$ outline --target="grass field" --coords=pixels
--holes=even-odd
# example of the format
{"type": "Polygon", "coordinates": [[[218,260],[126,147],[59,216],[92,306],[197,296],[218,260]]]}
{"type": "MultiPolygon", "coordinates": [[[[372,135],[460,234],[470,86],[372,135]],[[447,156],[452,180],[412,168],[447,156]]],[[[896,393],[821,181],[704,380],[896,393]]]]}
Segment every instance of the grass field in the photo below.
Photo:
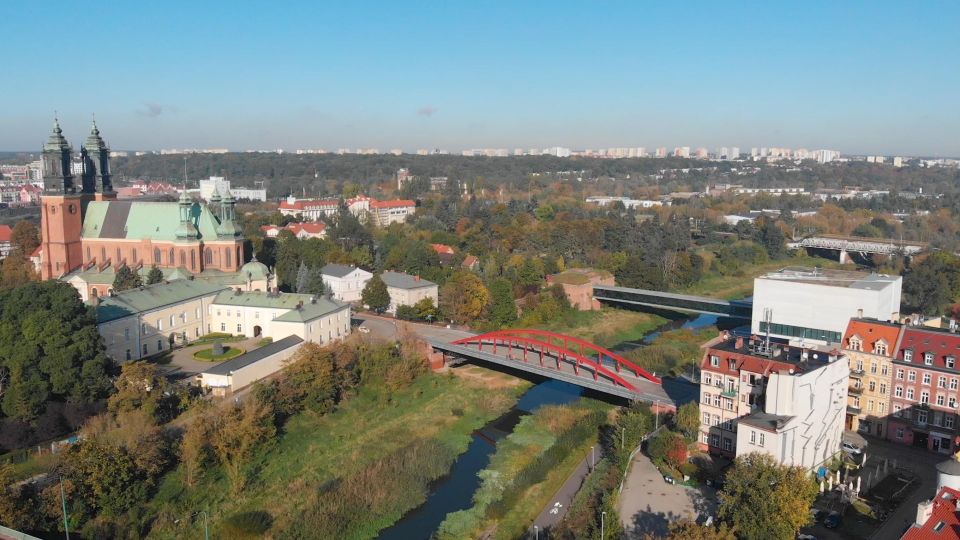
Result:
{"type": "MultiPolygon", "coordinates": [[[[303,412],[290,420],[274,445],[250,464],[251,482],[239,495],[231,495],[228,483],[219,468],[212,468],[198,486],[189,488],[184,485],[182,471],[176,470],[165,478],[150,505],[158,516],[151,538],[179,538],[202,533],[201,524],[184,525],[173,522],[199,509],[210,508],[211,530],[218,533],[218,525],[226,516],[245,511],[268,511],[275,520],[269,534],[279,539],[305,509],[306,501],[315,500],[333,483],[358,471],[415,440],[435,440],[461,454],[468,447],[472,432],[510,408],[529,384],[491,384],[490,380],[507,376],[491,372],[487,377],[462,378],[452,375],[429,375],[421,377],[410,387],[389,395],[375,389],[363,389],[359,395],[345,402],[334,413],[319,417],[303,412]]],[[[361,530],[344,531],[343,538],[369,538],[401,517],[402,513],[379,515],[372,509],[361,530]]],[[[423,502],[411,494],[407,511],[423,502]]]]}
{"type": "Polygon", "coordinates": [[[803,255],[756,265],[745,266],[738,275],[708,275],[696,283],[677,292],[723,299],[740,299],[751,295],[753,288],[753,278],[789,266],[800,266],[830,268],[841,268],[840,263],[822,258],[803,255]]]}
{"type": "Polygon", "coordinates": [[[198,360],[209,361],[222,361],[234,358],[244,354],[245,350],[239,347],[231,346],[224,346],[224,350],[223,354],[215,355],[212,347],[194,352],[193,357],[198,360]]]}
{"type": "Polygon", "coordinates": [[[621,342],[639,340],[646,334],[668,321],[657,315],[613,308],[605,307],[600,311],[579,311],[547,324],[536,326],[540,329],[553,331],[581,338],[604,347],[611,347],[621,342]]]}

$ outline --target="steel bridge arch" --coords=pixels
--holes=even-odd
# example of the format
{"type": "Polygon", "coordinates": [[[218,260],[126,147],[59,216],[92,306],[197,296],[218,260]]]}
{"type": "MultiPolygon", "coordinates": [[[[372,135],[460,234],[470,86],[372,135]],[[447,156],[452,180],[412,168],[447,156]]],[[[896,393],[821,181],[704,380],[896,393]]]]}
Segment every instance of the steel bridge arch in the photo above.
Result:
{"type": "Polygon", "coordinates": [[[660,379],[632,362],[609,350],[580,338],[543,330],[531,329],[518,329],[516,330],[500,330],[461,339],[452,343],[459,345],[476,344],[482,347],[483,341],[492,342],[495,347],[498,340],[505,343],[511,341],[528,345],[543,347],[562,354],[576,358],[579,362],[595,368],[623,386],[633,389],[633,385],[629,383],[618,375],[621,367],[625,367],[634,373],[637,377],[646,379],[657,384],[662,384],[660,379]],[[604,355],[616,362],[616,373],[603,366],[602,361],[604,355]],[[586,356],[585,349],[599,355],[599,363],[586,356]],[[579,345],[579,353],[569,347],[571,343],[579,345]]]}

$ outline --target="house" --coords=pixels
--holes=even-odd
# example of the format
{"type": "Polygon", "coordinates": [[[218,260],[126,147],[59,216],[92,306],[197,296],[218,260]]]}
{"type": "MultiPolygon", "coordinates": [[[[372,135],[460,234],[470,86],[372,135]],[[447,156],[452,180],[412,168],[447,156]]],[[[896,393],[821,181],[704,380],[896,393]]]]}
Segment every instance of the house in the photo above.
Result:
{"type": "Polygon", "coordinates": [[[567,298],[572,306],[581,311],[601,309],[600,302],[593,298],[593,286],[598,285],[615,286],[614,276],[609,271],[586,268],[575,268],[556,274],[546,276],[547,285],[560,284],[567,298]]]}
{"type": "Polygon", "coordinates": [[[762,452],[771,455],[779,464],[803,467],[812,470],[839,452],[844,426],[850,365],[837,351],[792,347],[787,344],[753,337],[747,339],[726,334],[707,348],[701,363],[700,406],[701,416],[699,444],[702,450],[732,458],[751,452],[762,452]]]}
{"type": "Polygon", "coordinates": [[[326,235],[326,224],[322,222],[308,222],[304,223],[290,223],[284,227],[280,227],[275,225],[263,225],[261,228],[267,238],[276,238],[282,230],[286,230],[291,232],[297,239],[318,238],[324,238],[326,235]]]}
{"type": "Polygon", "coordinates": [[[467,255],[461,265],[463,269],[475,272],[479,270],[480,266],[479,262],[479,258],[473,255],[467,255]]]}
{"type": "Polygon", "coordinates": [[[892,363],[903,327],[899,324],[866,319],[851,319],[843,339],[843,353],[848,358],[850,369],[850,385],[848,391],[848,398],[846,420],[846,429],[880,437],[886,437],[887,417],[893,389],[891,384],[894,367],[892,363]]]}
{"type": "Polygon", "coordinates": [[[213,394],[222,396],[246,387],[284,368],[303,343],[303,339],[296,335],[291,335],[237,357],[213,366],[202,372],[198,377],[201,386],[211,389],[213,394]]]}
{"type": "Polygon", "coordinates": [[[390,304],[387,311],[392,314],[396,313],[397,307],[405,305],[412,306],[425,298],[431,298],[435,306],[438,305],[438,284],[423,279],[419,276],[414,276],[400,272],[386,271],[381,275],[390,296],[390,304]]]}
{"type": "Polygon", "coordinates": [[[105,344],[107,355],[117,362],[137,360],[170,350],[174,345],[186,343],[207,333],[207,310],[217,294],[226,288],[222,285],[183,279],[110,294],[96,304],[97,329],[105,344]]]}
{"type": "Polygon", "coordinates": [[[406,221],[407,216],[415,214],[416,202],[412,200],[392,200],[382,201],[363,195],[346,200],[346,205],[352,214],[360,219],[379,227],[386,227],[393,223],[402,223],[406,221]]]}
{"type": "Polygon", "coordinates": [[[334,298],[344,302],[360,302],[362,292],[368,281],[372,278],[373,274],[355,266],[330,263],[321,268],[323,279],[334,298]]]}
{"type": "Polygon", "coordinates": [[[280,203],[279,210],[282,215],[289,216],[299,216],[303,219],[313,220],[315,221],[325,217],[335,216],[339,211],[340,203],[338,199],[304,199],[298,200],[291,196],[280,203]]]}
{"type": "Polygon", "coordinates": [[[292,335],[296,335],[307,341],[325,344],[342,339],[350,333],[350,305],[334,299],[306,294],[283,293],[274,291],[264,292],[247,292],[231,289],[219,292],[208,308],[207,332],[220,332],[255,337],[269,337],[277,340],[292,335]]]}
{"type": "Polygon", "coordinates": [[[0,259],[6,258],[12,250],[12,237],[13,229],[8,225],[0,225],[0,259]]]}
{"type": "Polygon", "coordinates": [[[886,436],[888,440],[924,448],[944,454],[951,454],[957,450],[958,433],[957,411],[960,392],[960,368],[957,364],[957,358],[960,354],[960,335],[944,330],[909,326],[904,327],[898,344],[894,344],[895,354],[892,360],[892,385],[891,407],[887,422],[886,436]]]}
{"type": "Polygon", "coordinates": [[[438,255],[441,265],[447,265],[451,264],[455,255],[455,250],[450,246],[443,244],[431,244],[431,246],[438,255]]]}

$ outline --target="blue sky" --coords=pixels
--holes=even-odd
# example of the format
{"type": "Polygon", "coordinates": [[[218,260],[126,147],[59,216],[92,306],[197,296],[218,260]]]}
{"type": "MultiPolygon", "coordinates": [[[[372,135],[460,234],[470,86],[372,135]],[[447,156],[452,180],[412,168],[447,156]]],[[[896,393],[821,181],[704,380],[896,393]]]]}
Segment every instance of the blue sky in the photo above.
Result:
{"type": "Polygon", "coordinates": [[[0,87],[0,149],[36,150],[48,134],[53,111],[58,110],[66,134],[75,145],[87,134],[91,112],[113,148],[227,147],[233,149],[374,147],[385,149],[504,147],[706,146],[777,146],[836,149],[852,153],[960,156],[960,2],[735,2],[660,2],[635,0],[584,2],[545,1],[329,2],[3,2],[0,11],[5,24],[0,47],[4,64],[0,87]]]}

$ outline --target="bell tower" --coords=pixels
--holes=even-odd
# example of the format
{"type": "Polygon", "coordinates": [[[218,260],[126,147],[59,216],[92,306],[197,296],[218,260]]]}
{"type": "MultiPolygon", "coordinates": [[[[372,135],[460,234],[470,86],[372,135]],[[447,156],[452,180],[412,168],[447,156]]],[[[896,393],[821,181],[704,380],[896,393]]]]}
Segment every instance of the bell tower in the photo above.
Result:
{"type": "Polygon", "coordinates": [[[95,200],[116,200],[116,194],[113,189],[109,163],[109,157],[110,151],[100,134],[99,130],[94,119],[91,131],[82,148],[83,168],[83,180],[82,184],[84,193],[95,194],[95,200]]]}
{"type": "Polygon", "coordinates": [[[81,195],[77,192],[71,170],[72,150],[63,135],[58,120],[55,119],[53,131],[42,151],[42,161],[44,180],[44,189],[41,198],[41,220],[42,250],[41,275],[42,279],[50,279],[57,278],[81,266],[82,262],[81,232],[82,228],[81,195]]]}

